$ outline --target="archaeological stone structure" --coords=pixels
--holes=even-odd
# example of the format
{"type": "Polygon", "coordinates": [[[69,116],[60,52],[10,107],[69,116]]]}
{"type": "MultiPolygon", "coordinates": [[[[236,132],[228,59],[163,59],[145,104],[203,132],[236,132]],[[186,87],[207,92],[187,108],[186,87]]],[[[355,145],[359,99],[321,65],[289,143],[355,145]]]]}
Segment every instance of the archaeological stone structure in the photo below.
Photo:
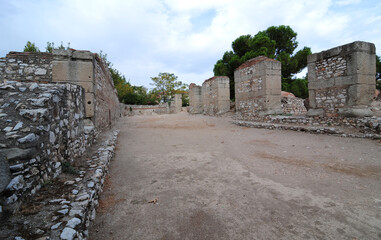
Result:
{"type": "Polygon", "coordinates": [[[193,114],[195,114],[202,113],[203,111],[202,92],[202,87],[197,85],[193,83],[189,85],[189,112],[193,114]]]}
{"type": "Polygon", "coordinates": [[[375,45],[367,42],[356,41],[352,43],[337,47],[308,56],[308,60],[309,102],[310,108],[308,112],[308,116],[325,116],[329,117],[348,116],[372,116],[372,112],[368,109],[374,95],[375,89],[376,60],[375,49],[375,45]]]}
{"type": "Polygon", "coordinates": [[[208,115],[217,115],[225,113],[230,110],[230,97],[229,82],[229,78],[225,76],[216,76],[211,78],[204,81],[202,86],[198,86],[194,83],[190,84],[189,93],[189,112],[193,114],[202,113],[208,115]]]}
{"type": "Polygon", "coordinates": [[[0,58],[0,82],[12,81],[31,81],[41,83],[71,83],[79,85],[83,87],[85,91],[85,117],[90,120],[95,127],[101,129],[110,125],[120,116],[120,110],[119,103],[111,75],[106,64],[98,55],[87,51],[81,51],[72,49],[64,50],[54,49],[53,53],[27,52],[11,52],[4,58],[0,58]]]}
{"type": "Polygon", "coordinates": [[[64,162],[72,162],[84,153],[101,131],[111,126],[120,115],[120,106],[110,73],[106,64],[99,56],[88,51],[71,50],[55,50],[51,53],[11,52],[5,57],[0,59],[0,150],[1,172],[5,173],[0,193],[0,209],[16,210],[23,201],[37,192],[45,182],[55,178],[61,173],[64,162]]]}
{"type": "Polygon", "coordinates": [[[242,118],[249,118],[255,116],[262,115],[277,114],[282,113],[281,104],[281,62],[262,56],[257,57],[247,61],[237,68],[234,73],[235,87],[235,98],[237,115],[242,118]]]}

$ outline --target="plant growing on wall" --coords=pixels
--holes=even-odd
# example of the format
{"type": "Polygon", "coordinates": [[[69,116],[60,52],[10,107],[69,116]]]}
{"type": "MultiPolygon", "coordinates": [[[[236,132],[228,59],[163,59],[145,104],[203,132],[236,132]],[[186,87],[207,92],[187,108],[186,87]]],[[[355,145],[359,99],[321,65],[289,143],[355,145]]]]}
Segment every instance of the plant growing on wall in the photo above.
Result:
{"type": "Polygon", "coordinates": [[[36,47],[35,43],[33,43],[29,41],[28,41],[26,45],[24,47],[24,52],[39,52],[41,51],[37,48],[39,47],[36,47]]]}

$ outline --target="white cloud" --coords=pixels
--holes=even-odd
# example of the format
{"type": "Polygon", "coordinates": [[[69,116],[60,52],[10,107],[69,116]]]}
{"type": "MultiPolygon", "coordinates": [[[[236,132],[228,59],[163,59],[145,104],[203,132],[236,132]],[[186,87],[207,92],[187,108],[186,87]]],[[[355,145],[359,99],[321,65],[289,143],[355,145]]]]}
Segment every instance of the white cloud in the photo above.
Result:
{"type": "Polygon", "coordinates": [[[212,76],[214,63],[222,57],[223,53],[231,48],[231,42],[239,36],[246,34],[254,34],[273,25],[290,25],[298,34],[299,47],[310,46],[314,52],[330,48],[357,40],[372,41],[381,49],[380,29],[375,26],[380,25],[381,4],[367,5],[364,1],[360,6],[356,0],[343,0],[334,2],[330,0],[311,1],[303,0],[270,0],[264,1],[242,0],[238,1],[228,0],[205,0],[182,1],[175,0],[109,1],[94,0],[38,1],[17,0],[13,1],[0,1],[0,17],[5,20],[0,22],[2,33],[0,37],[0,57],[12,50],[21,51],[27,41],[35,42],[43,51],[47,41],[54,41],[57,45],[61,41],[70,42],[73,48],[90,50],[94,52],[102,50],[108,54],[109,59],[133,84],[149,86],[150,78],[161,72],[172,72],[179,76],[179,80],[199,83],[212,76]]]}

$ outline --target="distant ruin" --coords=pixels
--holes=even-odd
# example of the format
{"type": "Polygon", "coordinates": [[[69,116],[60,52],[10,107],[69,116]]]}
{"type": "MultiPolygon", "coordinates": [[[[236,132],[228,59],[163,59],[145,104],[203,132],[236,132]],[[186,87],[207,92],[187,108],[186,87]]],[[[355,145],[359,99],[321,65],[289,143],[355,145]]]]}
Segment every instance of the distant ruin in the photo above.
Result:
{"type": "Polygon", "coordinates": [[[225,113],[230,110],[230,101],[229,82],[229,78],[224,76],[216,76],[211,78],[204,81],[201,87],[194,84],[190,85],[189,95],[190,113],[202,113],[208,115],[217,115],[225,113]]]}

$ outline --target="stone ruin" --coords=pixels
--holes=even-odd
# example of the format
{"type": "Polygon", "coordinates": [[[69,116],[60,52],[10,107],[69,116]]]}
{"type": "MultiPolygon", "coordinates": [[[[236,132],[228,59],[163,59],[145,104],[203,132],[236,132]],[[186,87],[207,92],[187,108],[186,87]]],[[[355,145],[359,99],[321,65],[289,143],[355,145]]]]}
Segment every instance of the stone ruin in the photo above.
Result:
{"type": "Polygon", "coordinates": [[[247,61],[237,68],[234,73],[235,87],[235,96],[236,110],[237,114],[244,118],[249,118],[255,115],[261,115],[278,114],[282,113],[281,104],[281,62],[262,56],[260,56],[247,61]]]}
{"type": "Polygon", "coordinates": [[[228,112],[230,109],[230,101],[229,82],[229,78],[224,76],[216,76],[206,80],[205,80],[202,86],[198,86],[193,83],[190,85],[189,96],[189,109],[190,113],[202,113],[208,115],[219,115],[228,112]]]}
{"type": "Polygon", "coordinates": [[[308,116],[321,116],[334,117],[343,116],[356,117],[371,116],[372,112],[369,109],[375,90],[376,60],[375,45],[371,43],[358,41],[310,55],[308,57],[309,102],[310,108],[308,112],[308,116]]]}
{"type": "Polygon", "coordinates": [[[120,115],[120,107],[113,81],[107,65],[99,56],[88,51],[56,50],[51,53],[11,52],[4,58],[0,58],[0,172],[4,172],[0,192],[0,209],[8,209],[13,212],[25,199],[35,194],[45,182],[55,178],[62,172],[62,164],[66,161],[73,161],[84,153],[101,131],[113,124],[120,115]]]}
{"type": "Polygon", "coordinates": [[[192,82],[189,86],[189,112],[193,114],[195,114],[202,113],[203,111],[202,92],[202,87],[197,85],[193,83],[192,82]]]}

